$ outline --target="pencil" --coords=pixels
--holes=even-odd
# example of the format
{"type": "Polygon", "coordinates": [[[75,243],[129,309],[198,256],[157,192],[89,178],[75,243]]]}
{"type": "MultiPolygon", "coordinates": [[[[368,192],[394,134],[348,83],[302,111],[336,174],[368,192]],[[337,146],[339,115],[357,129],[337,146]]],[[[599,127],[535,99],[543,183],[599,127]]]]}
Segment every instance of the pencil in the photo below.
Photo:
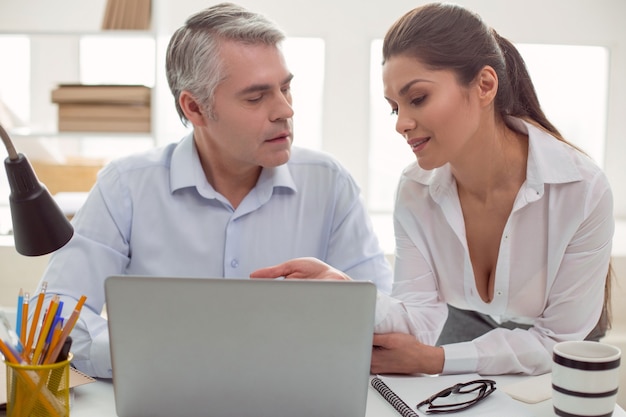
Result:
{"type": "Polygon", "coordinates": [[[59,296],[55,295],[50,303],[42,328],[40,332],[31,363],[34,365],[39,364],[40,357],[42,353],[46,339],[50,330],[53,321],[56,315],[56,311],[58,307],[59,303],[59,296]]]}
{"type": "Polygon", "coordinates": [[[39,363],[44,364],[45,359],[50,351],[56,333],[57,340],[60,335],[61,328],[63,320],[58,314],[61,307],[60,303],[56,314],[47,337],[41,354],[39,363]]]}
{"type": "Polygon", "coordinates": [[[20,364],[21,360],[17,357],[9,347],[10,346],[6,345],[2,339],[0,339],[0,351],[5,358],[5,360],[11,363],[20,364]]]}
{"type": "Polygon", "coordinates": [[[52,349],[45,359],[43,364],[50,364],[56,362],[56,361],[65,341],[69,335],[76,323],[79,317],[82,308],[86,300],[86,296],[84,294],[79,300],[70,316],[67,320],[55,345],[50,349],[52,349]]]}
{"type": "Polygon", "coordinates": [[[31,350],[34,342],[34,337],[36,332],[37,326],[43,303],[47,289],[47,283],[48,282],[44,281],[41,286],[41,290],[39,294],[34,315],[31,321],[31,325],[26,345],[24,347],[24,358],[28,359],[31,350]]]}
{"type": "Polygon", "coordinates": [[[54,327],[54,331],[50,342],[50,348],[53,348],[58,342],[60,338],[62,332],[64,320],[62,317],[59,317],[54,327]]]}
{"type": "Polygon", "coordinates": [[[19,334],[22,345],[25,346],[26,343],[27,333],[28,315],[30,296],[27,291],[24,295],[21,321],[21,325],[20,334],[19,334]]]}

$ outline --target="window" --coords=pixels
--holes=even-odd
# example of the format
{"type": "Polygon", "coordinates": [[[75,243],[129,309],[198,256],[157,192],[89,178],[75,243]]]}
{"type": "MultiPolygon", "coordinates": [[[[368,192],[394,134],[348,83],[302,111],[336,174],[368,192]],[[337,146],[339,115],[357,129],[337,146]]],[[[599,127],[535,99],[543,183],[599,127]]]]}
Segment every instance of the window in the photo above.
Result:
{"type": "Polygon", "coordinates": [[[294,114],[294,145],[317,149],[321,149],[322,139],[322,111],[324,76],[325,55],[324,41],[319,38],[287,38],[282,46],[287,64],[294,77],[292,84],[292,90],[294,114]]]}
{"type": "Polygon", "coordinates": [[[525,61],[542,107],[548,118],[568,141],[579,147],[589,155],[600,167],[604,167],[604,160],[608,98],[608,76],[609,54],[607,48],[596,46],[547,45],[535,44],[518,44],[517,46],[525,61]]]}
{"type": "Polygon", "coordinates": [[[84,84],[138,84],[153,87],[155,83],[155,40],[149,36],[125,37],[97,36],[85,36],[80,39],[79,65],[80,82],[84,84]]]}
{"type": "MultiPolygon", "coordinates": [[[[7,130],[21,127],[29,121],[30,115],[29,75],[28,68],[30,68],[30,44],[28,38],[24,36],[0,36],[0,49],[5,57],[11,57],[11,65],[0,65],[0,122],[7,130]],[[25,66],[19,65],[23,62],[25,66]]],[[[8,205],[8,198],[10,191],[6,174],[0,174],[0,234],[7,234],[12,227],[10,217],[10,211],[8,205]]]]}
{"type": "Polygon", "coordinates": [[[29,85],[30,81],[29,77],[30,59],[30,42],[26,36],[0,36],[0,50],[5,58],[10,57],[11,65],[0,65],[0,122],[8,129],[15,127],[19,127],[28,121],[30,117],[30,113],[29,108],[30,104],[29,85]]]}
{"type": "MultiPolygon", "coordinates": [[[[608,91],[608,51],[605,47],[590,46],[520,44],[517,46],[525,60],[543,109],[549,119],[559,129],[566,139],[586,152],[602,167],[604,160],[608,91]]],[[[370,88],[371,135],[370,139],[368,207],[371,212],[376,231],[386,252],[393,252],[394,246],[393,227],[391,218],[397,181],[403,168],[414,160],[414,156],[404,140],[395,130],[395,117],[390,116],[390,107],[383,97],[381,58],[382,40],[376,40],[371,43],[370,88]]]]}

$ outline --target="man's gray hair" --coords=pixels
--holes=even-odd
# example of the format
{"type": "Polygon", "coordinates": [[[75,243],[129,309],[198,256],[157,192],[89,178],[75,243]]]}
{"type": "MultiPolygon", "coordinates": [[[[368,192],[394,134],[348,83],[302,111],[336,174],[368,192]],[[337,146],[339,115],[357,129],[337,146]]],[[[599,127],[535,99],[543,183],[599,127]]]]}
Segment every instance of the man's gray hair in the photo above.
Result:
{"type": "Polygon", "coordinates": [[[201,106],[207,110],[209,115],[213,118],[213,97],[215,90],[224,77],[222,60],[219,51],[221,41],[228,40],[249,44],[277,45],[285,39],[285,34],[276,24],[260,14],[251,12],[240,6],[230,3],[221,3],[196,13],[188,18],[184,25],[175,32],[170,40],[166,55],[166,73],[169,86],[174,98],[177,111],[184,125],[188,123],[179,103],[179,98],[182,91],[187,90],[200,102],[201,106]]]}

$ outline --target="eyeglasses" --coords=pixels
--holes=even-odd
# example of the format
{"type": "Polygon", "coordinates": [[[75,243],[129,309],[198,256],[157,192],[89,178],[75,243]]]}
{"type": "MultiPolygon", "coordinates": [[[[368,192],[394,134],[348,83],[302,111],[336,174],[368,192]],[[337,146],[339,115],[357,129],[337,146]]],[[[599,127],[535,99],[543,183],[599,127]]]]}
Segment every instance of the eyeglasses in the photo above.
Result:
{"type": "Polygon", "coordinates": [[[426,414],[445,413],[458,411],[466,409],[475,405],[496,390],[495,381],[487,379],[480,379],[454,385],[443,390],[433,395],[427,399],[417,404],[416,408],[419,409],[428,404],[428,408],[425,410],[426,414]],[[456,394],[461,402],[450,402],[443,399],[451,400],[456,394]]]}

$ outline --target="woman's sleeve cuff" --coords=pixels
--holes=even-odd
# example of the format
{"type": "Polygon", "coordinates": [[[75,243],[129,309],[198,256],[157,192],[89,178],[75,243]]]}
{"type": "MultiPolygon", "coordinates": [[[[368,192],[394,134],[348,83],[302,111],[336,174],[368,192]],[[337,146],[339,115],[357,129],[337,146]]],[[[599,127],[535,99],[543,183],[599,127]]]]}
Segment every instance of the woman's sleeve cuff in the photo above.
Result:
{"type": "Polygon", "coordinates": [[[443,374],[475,373],[478,365],[478,356],[476,346],[471,342],[461,342],[442,346],[444,350],[445,357],[444,362],[443,374]]]}

